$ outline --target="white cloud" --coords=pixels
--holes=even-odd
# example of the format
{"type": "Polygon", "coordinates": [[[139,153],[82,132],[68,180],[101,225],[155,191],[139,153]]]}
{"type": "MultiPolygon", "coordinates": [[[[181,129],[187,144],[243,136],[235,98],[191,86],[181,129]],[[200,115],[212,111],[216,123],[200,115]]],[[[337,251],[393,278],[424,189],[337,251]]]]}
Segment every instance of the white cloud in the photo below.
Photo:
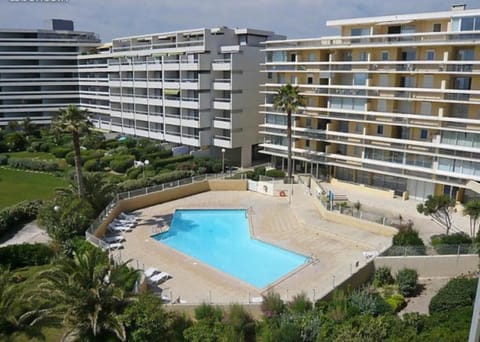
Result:
{"type": "Polygon", "coordinates": [[[393,14],[448,10],[452,0],[393,1],[375,0],[258,0],[99,0],[70,0],[64,3],[22,3],[0,0],[0,24],[2,28],[42,28],[44,20],[52,18],[71,19],[75,21],[75,29],[98,32],[105,42],[115,37],[201,27],[229,26],[234,27],[251,27],[272,30],[278,33],[287,35],[292,38],[311,37],[334,34],[335,30],[325,26],[326,20],[393,14]]]}

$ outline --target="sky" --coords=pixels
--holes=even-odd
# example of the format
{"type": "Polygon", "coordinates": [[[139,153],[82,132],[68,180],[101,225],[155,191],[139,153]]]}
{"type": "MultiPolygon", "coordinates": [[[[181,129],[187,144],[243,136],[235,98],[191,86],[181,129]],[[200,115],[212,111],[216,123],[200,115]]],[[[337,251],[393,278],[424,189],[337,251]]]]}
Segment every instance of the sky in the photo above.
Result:
{"type": "MultiPolygon", "coordinates": [[[[401,14],[449,10],[456,0],[287,0],[78,0],[0,0],[0,28],[45,28],[45,20],[53,18],[68,19],[75,21],[75,29],[81,31],[92,31],[98,33],[103,42],[108,42],[113,38],[196,28],[225,26],[232,27],[245,27],[269,30],[293,38],[307,38],[338,34],[336,28],[326,28],[326,20],[401,14]]],[[[467,9],[474,9],[475,5],[474,1],[467,9]]]]}

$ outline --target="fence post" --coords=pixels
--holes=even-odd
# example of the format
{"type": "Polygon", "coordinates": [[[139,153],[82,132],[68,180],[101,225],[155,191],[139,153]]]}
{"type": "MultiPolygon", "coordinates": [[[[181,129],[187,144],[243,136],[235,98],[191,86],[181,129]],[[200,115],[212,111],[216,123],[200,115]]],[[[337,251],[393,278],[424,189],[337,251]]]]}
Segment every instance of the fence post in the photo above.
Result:
{"type": "Polygon", "coordinates": [[[457,256],[460,255],[460,249],[461,245],[458,245],[457,248],[457,256]]]}

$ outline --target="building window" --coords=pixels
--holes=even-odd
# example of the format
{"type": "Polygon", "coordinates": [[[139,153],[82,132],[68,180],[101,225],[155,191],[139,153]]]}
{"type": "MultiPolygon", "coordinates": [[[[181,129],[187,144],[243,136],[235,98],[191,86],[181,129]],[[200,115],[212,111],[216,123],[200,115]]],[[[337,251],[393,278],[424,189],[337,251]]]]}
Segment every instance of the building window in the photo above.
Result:
{"type": "Polygon", "coordinates": [[[383,125],[377,125],[377,134],[382,135],[383,135],[384,129],[383,125]]]}
{"type": "Polygon", "coordinates": [[[311,76],[307,76],[307,84],[311,84],[309,85],[313,84],[313,77],[311,76]]]}
{"type": "Polygon", "coordinates": [[[425,140],[426,140],[428,136],[428,132],[427,129],[421,129],[420,135],[420,139],[425,140]]]}
{"type": "Polygon", "coordinates": [[[441,32],[441,23],[434,23],[433,26],[433,32],[441,32]]]}
{"type": "Polygon", "coordinates": [[[273,73],[269,72],[267,74],[267,79],[271,80],[273,77],[273,73]]]}
{"type": "Polygon", "coordinates": [[[308,148],[310,147],[310,140],[305,140],[305,147],[308,148]]]}
{"type": "Polygon", "coordinates": [[[305,124],[306,128],[312,128],[312,119],[310,118],[306,118],[305,124]]]}
{"type": "Polygon", "coordinates": [[[389,52],[387,51],[382,51],[381,54],[381,60],[384,61],[388,61],[389,59],[389,52]]]}
{"type": "Polygon", "coordinates": [[[427,50],[426,55],[426,60],[435,60],[435,51],[433,50],[427,50]]]}
{"type": "Polygon", "coordinates": [[[367,52],[363,51],[361,53],[360,51],[359,60],[362,61],[367,61],[368,56],[367,52]]]}
{"type": "Polygon", "coordinates": [[[296,62],[297,60],[297,55],[294,53],[292,53],[290,57],[290,61],[292,62],[296,62]]]}
{"type": "Polygon", "coordinates": [[[316,61],[316,54],[314,52],[310,52],[308,56],[308,61],[312,62],[316,61]]]}

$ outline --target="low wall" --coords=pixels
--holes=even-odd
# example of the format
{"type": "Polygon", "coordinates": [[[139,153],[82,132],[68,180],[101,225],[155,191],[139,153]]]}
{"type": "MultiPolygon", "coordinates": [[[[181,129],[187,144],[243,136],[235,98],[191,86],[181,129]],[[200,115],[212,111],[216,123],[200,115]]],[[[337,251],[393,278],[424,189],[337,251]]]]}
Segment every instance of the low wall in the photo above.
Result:
{"type": "Polygon", "coordinates": [[[109,223],[122,212],[127,211],[132,211],[151,206],[182,198],[208,191],[247,191],[247,180],[206,180],[203,181],[167,189],[135,197],[128,199],[120,200],[117,204],[99,226],[95,232],[95,236],[100,238],[105,234],[109,223]]]}
{"type": "Polygon", "coordinates": [[[410,256],[388,257],[378,257],[374,260],[375,268],[386,266],[391,268],[392,274],[395,274],[399,269],[406,268],[416,269],[420,277],[454,277],[459,275],[478,271],[479,267],[479,255],[436,255],[434,256],[410,256]]]}
{"type": "Polygon", "coordinates": [[[348,189],[357,190],[357,191],[361,188],[362,192],[371,193],[372,195],[385,197],[386,198],[394,198],[394,191],[392,190],[384,190],[376,188],[371,187],[367,185],[361,184],[354,184],[346,182],[340,181],[334,178],[332,178],[329,182],[333,185],[339,185],[348,189]]]}
{"type": "Polygon", "coordinates": [[[339,289],[342,290],[348,290],[358,288],[362,286],[366,283],[373,277],[375,269],[374,262],[370,261],[344,281],[337,286],[324,296],[320,299],[325,300],[331,300],[333,296],[334,291],[339,289]]]}

